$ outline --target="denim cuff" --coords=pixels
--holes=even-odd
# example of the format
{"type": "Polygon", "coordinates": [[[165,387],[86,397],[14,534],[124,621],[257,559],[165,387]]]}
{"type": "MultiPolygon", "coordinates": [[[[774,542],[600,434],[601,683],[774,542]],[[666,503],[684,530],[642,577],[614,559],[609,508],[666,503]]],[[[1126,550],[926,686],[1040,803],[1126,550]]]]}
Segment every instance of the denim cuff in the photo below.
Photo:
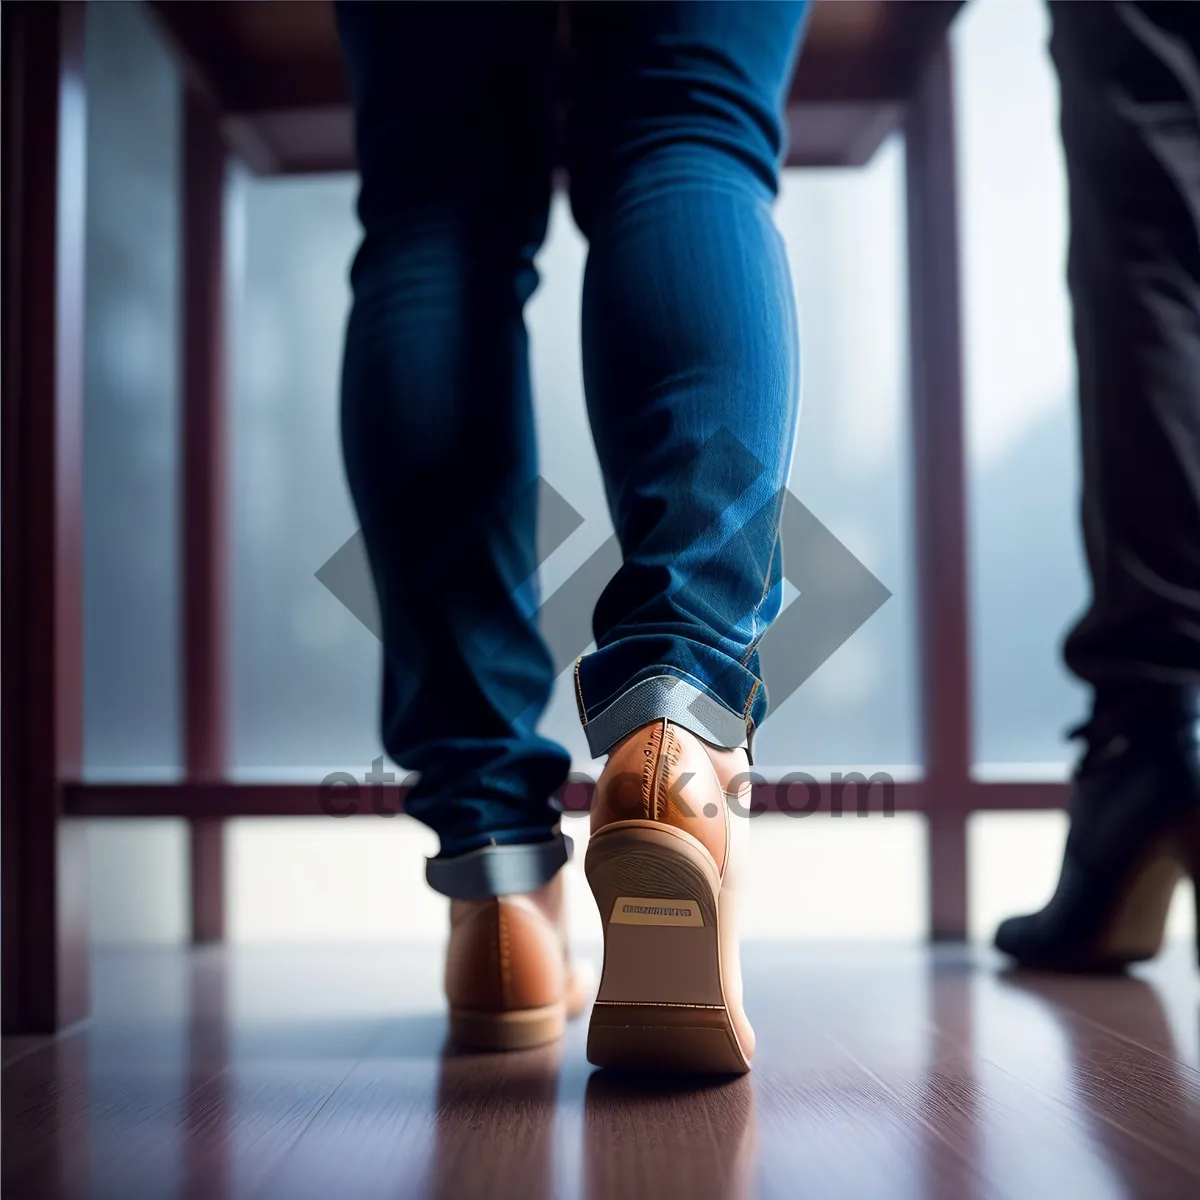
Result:
{"type": "Polygon", "coordinates": [[[453,899],[474,900],[533,892],[550,881],[572,856],[573,844],[570,838],[556,830],[550,840],[531,843],[484,846],[450,858],[435,857],[426,859],[426,879],[432,889],[453,899]]]}
{"type": "Polygon", "coordinates": [[[597,714],[587,719],[583,727],[592,756],[600,757],[631,732],[655,720],[665,718],[718,747],[731,749],[748,745],[751,727],[743,715],[727,707],[708,692],[677,675],[664,674],[644,679],[630,687],[597,714]]]}

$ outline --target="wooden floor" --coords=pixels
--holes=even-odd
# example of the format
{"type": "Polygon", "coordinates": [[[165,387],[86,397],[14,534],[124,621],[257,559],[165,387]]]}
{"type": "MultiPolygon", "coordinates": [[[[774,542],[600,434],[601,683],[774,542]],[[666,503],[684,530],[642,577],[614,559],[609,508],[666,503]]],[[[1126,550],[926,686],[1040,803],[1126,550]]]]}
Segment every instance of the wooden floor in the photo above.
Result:
{"type": "Polygon", "coordinates": [[[1091,981],[1008,977],[982,952],[761,945],[747,948],[748,1007],[759,1034],[758,1062],[751,1077],[716,1083],[637,1082],[593,1071],[584,1060],[585,1024],[575,1025],[561,1046],[506,1056],[455,1055],[445,1048],[437,953],[431,948],[303,949],[110,952],[96,956],[95,1019],[59,1039],[5,1039],[3,1074],[3,1196],[8,1197],[277,1197],[283,1200],[387,1197],[706,1200],[717,1197],[1078,1198],[1200,1196],[1200,977],[1183,946],[1136,977],[1091,981]]]}

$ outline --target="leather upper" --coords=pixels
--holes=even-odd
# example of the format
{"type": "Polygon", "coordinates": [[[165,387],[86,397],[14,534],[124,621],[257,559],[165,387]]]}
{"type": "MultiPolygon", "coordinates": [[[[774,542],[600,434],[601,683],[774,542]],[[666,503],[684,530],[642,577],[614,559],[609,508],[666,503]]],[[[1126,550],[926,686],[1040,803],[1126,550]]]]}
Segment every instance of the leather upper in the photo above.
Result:
{"type": "MultiPolygon", "coordinates": [[[[711,754],[738,756],[738,752],[708,751],[701,741],[663,718],[632,733],[615,747],[597,784],[591,815],[591,831],[593,835],[614,821],[655,820],[688,832],[707,848],[721,872],[725,870],[729,838],[727,805],[723,802],[724,783],[711,754]]],[[[738,764],[735,758],[728,773],[732,778],[738,764]]]]}
{"type": "Polygon", "coordinates": [[[587,976],[571,967],[566,937],[562,879],[561,872],[536,892],[477,900],[454,900],[451,904],[451,930],[444,977],[445,992],[451,1008],[476,1012],[499,1012],[543,1007],[565,1000],[570,1015],[578,1012],[586,1000],[587,976]]]}

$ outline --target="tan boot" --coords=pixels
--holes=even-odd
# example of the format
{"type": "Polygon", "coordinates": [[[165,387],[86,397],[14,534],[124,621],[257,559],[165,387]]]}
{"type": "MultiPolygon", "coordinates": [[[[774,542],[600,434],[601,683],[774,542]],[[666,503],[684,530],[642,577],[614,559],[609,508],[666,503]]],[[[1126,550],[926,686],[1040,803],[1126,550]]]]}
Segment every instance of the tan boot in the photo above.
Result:
{"type": "Polygon", "coordinates": [[[580,1015],[587,1001],[588,979],[571,963],[566,932],[563,875],[562,871],[536,892],[477,900],[451,901],[451,931],[445,971],[445,989],[450,1008],[450,1035],[459,1046],[489,1050],[515,1050],[541,1045],[561,1037],[566,1019],[580,1015]]]}
{"type": "Polygon", "coordinates": [[[748,1072],[755,1036],[744,1013],[737,927],[738,874],[744,869],[748,818],[730,811],[731,798],[741,814],[749,813],[750,786],[745,751],[716,749],[664,718],[629,735],[614,748],[597,785],[585,871],[600,910],[605,939],[603,975],[589,1030],[588,1060],[599,1066],[735,1073],[748,1072]]]}

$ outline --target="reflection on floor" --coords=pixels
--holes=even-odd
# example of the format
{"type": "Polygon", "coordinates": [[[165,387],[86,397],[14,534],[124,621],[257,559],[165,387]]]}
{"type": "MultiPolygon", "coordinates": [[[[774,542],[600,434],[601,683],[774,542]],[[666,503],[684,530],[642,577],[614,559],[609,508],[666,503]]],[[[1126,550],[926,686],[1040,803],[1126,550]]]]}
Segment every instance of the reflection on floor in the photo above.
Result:
{"type": "Polygon", "coordinates": [[[748,1007],[760,1039],[754,1074],[730,1082],[635,1080],[593,1071],[584,1060],[585,1021],[559,1046],[507,1056],[459,1055],[445,1048],[436,953],[430,949],[370,948],[104,952],[96,957],[93,1021],[57,1039],[5,1039],[3,1075],[4,1197],[277,1197],[281,1200],[395,1197],[665,1200],[758,1197],[1090,1198],[1200,1196],[1200,977],[1183,946],[1132,978],[1085,980],[1009,976],[987,955],[961,950],[759,945],[747,949],[748,1007]]]}

